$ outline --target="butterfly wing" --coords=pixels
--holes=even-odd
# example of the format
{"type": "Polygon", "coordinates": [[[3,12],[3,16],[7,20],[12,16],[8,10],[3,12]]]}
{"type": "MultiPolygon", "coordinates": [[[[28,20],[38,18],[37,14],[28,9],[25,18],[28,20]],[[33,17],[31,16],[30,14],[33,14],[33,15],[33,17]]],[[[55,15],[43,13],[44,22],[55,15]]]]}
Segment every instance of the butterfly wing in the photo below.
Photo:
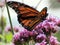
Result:
{"type": "Polygon", "coordinates": [[[33,8],[29,6],[19,2],[9,1],[11,2],[7,2],[8,5],[15,10],[18,15],[16,16],[18,16],[18,20],[20,24],[23,24],[21,25],[27,29],[32,30],[36,25],[42,21],[42,18],[43,20],[45,16],[46,18],[47,11],[45,10],[48,10],[44,8],[41,12],[40,12],[33,8]],[[44,12],[44,13],[43,14],[43,12],[44,12]]]}
{"type": "Polygon", "coordinates": [[[18,15],[19,15],[23,18],[32,17],[36,16],[38,13],[39,12],[35,9],[29,6],[22,3],[13,1],[10,1],[6,3],[8,4],[8,5],[16,11],[18,15]]]}
{"type": "Polygon", "coordinates": [[[45,7],[45,9],[44,7],[40,13],[39,11],[39,18],[40,16],[43,21],[47,16],[48,15],[47,11],[47,7],[45,7]]]}
{"type": "Polygon", "coordinates": [[[47,7],[43,8],[41,12],[40,11],[36,18],[32,19],[32,21],[29,25],[30,28],[27,29],[34,29],[36,26],[37,25],[44,20],[45,20],[45,19],[48,15],[47,11],[47,7]]]}

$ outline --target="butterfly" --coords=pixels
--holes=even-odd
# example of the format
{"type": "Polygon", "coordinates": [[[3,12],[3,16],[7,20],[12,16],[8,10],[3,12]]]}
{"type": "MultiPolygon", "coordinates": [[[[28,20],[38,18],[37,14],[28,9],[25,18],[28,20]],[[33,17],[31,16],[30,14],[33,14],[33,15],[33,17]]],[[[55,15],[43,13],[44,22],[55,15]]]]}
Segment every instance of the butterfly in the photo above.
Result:
{"type": "Polygon", "coordinates": [[[6,3],[8,4],[7,5],[11,7],[13,9],[14,9],[17,14],[18,22],[26,29],[30,30],[31,31],[32,30],[41,22],[46,18],[48,14],[47,11],[47,7],[43,8],[40,13],[39,11],[38,11],[34,8],[27,5],[26,4],[14,1],[10,1],[6,3]]]}

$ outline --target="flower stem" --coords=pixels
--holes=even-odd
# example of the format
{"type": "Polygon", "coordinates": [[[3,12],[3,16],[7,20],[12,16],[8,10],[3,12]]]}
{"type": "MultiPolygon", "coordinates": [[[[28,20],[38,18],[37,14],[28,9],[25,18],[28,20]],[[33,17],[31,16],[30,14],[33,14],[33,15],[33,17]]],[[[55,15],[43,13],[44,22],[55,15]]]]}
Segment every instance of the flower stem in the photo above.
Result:
{"type": "MultiPolygon", "coordinates": [[[[14,34],[13,27],[10,15],[7,3],[6,6],[8,14],[10,24],[12,31],[11,29],[12,34],[14,34]]],[[[7,1],[5,0],[5,4],[7,1]]]]}

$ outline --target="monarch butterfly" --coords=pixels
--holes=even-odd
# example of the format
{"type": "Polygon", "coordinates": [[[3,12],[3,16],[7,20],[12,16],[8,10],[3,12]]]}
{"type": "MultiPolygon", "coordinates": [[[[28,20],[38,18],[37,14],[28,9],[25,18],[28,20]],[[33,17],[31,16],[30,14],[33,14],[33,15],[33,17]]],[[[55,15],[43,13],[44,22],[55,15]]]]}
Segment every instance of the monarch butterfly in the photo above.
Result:
{"type": "Polygon", "coordinates": [[[48,14],[47,13],[47,7],[43,8],[41,12],[38,11],[32,7],[29,6],[23,3],[13,1],[9,1],[8,3],[7,1],[8,6],[9,6],[14,9],[17,14],[18,22],[25,28],[31,31],[31,30],[35,28],[37,24],[38,24],[46,18],[48,14]]]}

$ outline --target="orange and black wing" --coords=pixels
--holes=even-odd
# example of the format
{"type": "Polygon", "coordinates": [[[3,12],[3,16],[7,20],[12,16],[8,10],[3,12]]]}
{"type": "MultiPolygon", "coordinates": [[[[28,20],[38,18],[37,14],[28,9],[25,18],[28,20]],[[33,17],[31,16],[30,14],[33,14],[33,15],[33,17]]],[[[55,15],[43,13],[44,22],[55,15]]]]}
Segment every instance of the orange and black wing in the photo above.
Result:
{"type": "Polygon", "coordinates": [[[42,9],[41,12],[40,11],[38,17],[42,19],[43,20],[47,17],[48,13],[47,12],[47,7],[46,7],[42,9]]]}
{"type": "Polygon", "coordinates": [[[23,18],[32,17],[36,16],[39,12],[35,9],[29,6],[19,2],[11,1],[6,3],[8,4],[8,5],[16,11],[18,15],[19,15],[23,18]]]}
{"type": "Polygon", "coordinates": [[[42,21],[42,18],[43,20],[46,16],[47,12],[46,10],[48,9],[44,8],[41,12],[39,12],[35,9],[29,6],[19,2],[9,1],[11,2],[7,2],[8,5],[15,10],[18,15],[17,15],[19,23],[23,25],[22,26],[26,28],[27,29],[32,30],[36,25],[42,21]],[[45,13],[46,13],[46,14],[45,15],[45,13]]]}

